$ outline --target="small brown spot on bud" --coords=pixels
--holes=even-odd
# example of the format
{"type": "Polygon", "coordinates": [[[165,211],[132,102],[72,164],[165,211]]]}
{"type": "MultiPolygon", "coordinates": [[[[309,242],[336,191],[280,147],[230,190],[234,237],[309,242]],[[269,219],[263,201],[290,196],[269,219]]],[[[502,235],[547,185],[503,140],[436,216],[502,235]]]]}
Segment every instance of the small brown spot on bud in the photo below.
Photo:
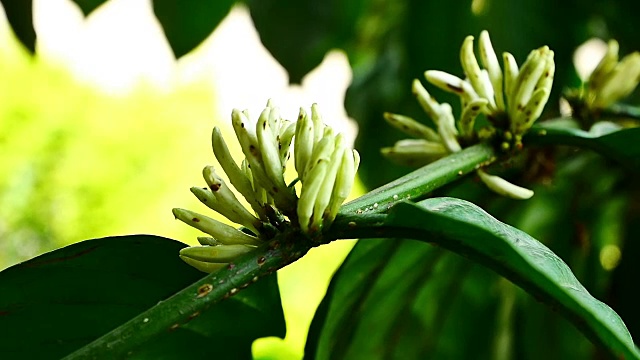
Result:
{"type": "Polygon", "coordinates": [[[215,183],[211,185],[210,188],[213,192],[215,192],[219,191],[219,190],[221,186],[221,184],[215,184],[215,183]]]}
{"type": "Polygon", "coordinates": [[[263,124],[263,129],[266,129],[267,122],[265,121],[263,124]]]}
{"type": "Polygon", "coordinates": [[[241,122],[241,128],[244,128],[245,126],[243,122],[241,122]]]}
{"type": "Polygon", "coordinates": [[[210,293],[213,289],[213,286],[210,284],[205,284],[201,286],[200,286],[197,291],[197,298],[201,298],[205,296],[210,293]]]}
{"type": "Polygon", "coordinates": [[[234,269],[236,265],[233,263],[229,263],[228,266],[227,266],[229,270],[230,270],[234,269]]]}
{"type": "Polygon", "coordinates": [[[266,262],[266,258],[263,256],[259,258],[258,257],[257,264],[261,266],[266,262]]]}
{"type": "Polygon", "coordinates": [[[463,93],[463,91],[461,87],[458,87],[448,83],[447,82],[446,86],[453,91],[457,93],[463,93]]]}
{"type": "Polygon", "coordinates": [[[474,106],[470,109],[473,111],[477,111],[481,108],[478,106],[474,106]]]}
{"type": "Polygon", "coordinates": [[[199,222],[200,220],[196,217],[195,217],[191,219],[193,220],[191,221],[195,222],[199,222]]]}

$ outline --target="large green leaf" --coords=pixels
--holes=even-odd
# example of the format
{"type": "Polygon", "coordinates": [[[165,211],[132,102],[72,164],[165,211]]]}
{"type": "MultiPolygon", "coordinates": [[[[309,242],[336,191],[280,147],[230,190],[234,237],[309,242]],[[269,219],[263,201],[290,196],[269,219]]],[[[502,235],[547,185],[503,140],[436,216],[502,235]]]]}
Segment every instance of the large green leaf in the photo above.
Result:
{"type": "MultiPolygon", "coordinates": [[[[26,358],[57,359],[83,346],[201,278],[203,274],[184,264],[177,256],[178,251],[186,245],[173,240],[149,235],[135,235],[89,240],[62,248],[9,268],[0,273],[0,328],[9,329],[0,338],[0,351],[5,359],[22,359],[26,358]]],[[[182,357],[209,358],[215,355],[231,358],[251,358],[251,342],[256,338],[266,336],[284,336],[285,325],[275,276],[270,276],[199,315],[185,325],[167,332],[143,346],[134,353],[135,358],[173,359],[182,357]]]]}
{"type": "Polygon", "coordinates": [[[35,51],[36,34],[33,24],[33,4],[32,0],[0,0],[6,14],[9,23],[19,41],[33,54],[35,51]]]}
{"type": "MultiPolygon", "coordinates": [[[[392,227],[391,233],[435,243],[486,265],[532,294],[538,299],[563,315],[605,351],[616,357],[640,358],[629,333],[619,316],[608,306],[592,297],[578,281],[565,263],[546,247],[525,233],[498,221],[473,204],[453,198],[435,198],[416,204],[403,203],[395,206],[382,227],[392,227]]],[[[375,354],[394,354],[396,358],[400,352],[422,352],[426,342],[442,333],[435,331],[427,312],[437,304],[448,304],[439,291],[433,292],[431,297],[410,297],[411,292],[437,284],[453,284],[452,278],[466,284],[466,279],[458,274],[436,276],[432,269],[437,267],[427,251],[416,248],[403,252],[401,260],[395,259],[399,246],[393,239],[370,245],[378,252],[377,257],[355,250],[335,277],[328,293],[314,321],[306,354],[323,359],[328,357],[324,350],[346,342],[348,348],[336,347],[351,358],[359,358],[359,354],[364,354],[363,358],[376,358],[375,354]],[[405,333],[399,325],[406,319],[398,320],[399,309],[411,308],[410,314],[418,318],[421,325],[412,329],[423,337],[421,342],[410,332],[405,333]],[[412,334],[414,340],[381,342],[372,333],[390,334],[396,330],[403,338],[412,334]],[[378,348],[374,350],[361,341],[343,342],[345,335],[366,338],[366,332],[378,348]],[[385,285],[387,274],[395,276],[385,285]],[[387,309],[388,315],[380,314],[380,308],[387,309]],[[348,288],[347,283],[358,284],[354,289],[348,288]],[[402,342],[403,348],[395,348],[402,342]]],[[[479,290],[467,294],[461,285],[461,301],[468,308],[483,302],[495,303],[495,286],[490,286],[492,282],[474,279],[469,282],[478,286],[479,290]]],[[[478,334],[493,333],[493,329],[507,326],[490,316],[486,319],[478,320],[467,314],[467,319],[485,331],[478,334]]],[[[428,355],[438,358],[463,358],[470,356],[459,350],[441,346],[428,355]]],[[[476,354],[473,358],[490,356],[490,351],[499,351],[470,343],[476,354]]],[[[460,332],[470,331],[460,316],[459,308],[452,319],[460,332]]],[[[496,309],[485,305],[476,311],[494,313],[496,309]]],[[[467,342],[475,338],[468,336],[457,336],[467,342]]],[[[527,334],[544,337],[544,329],[540,328],[538,334],[527,334]]],[[[509,299],[507,294],[501,297],[502,302],[509,299]]],[[[443,336],[445,340],[457,337],[443,336]]],[[[507,329],[503,333],[514,335],[507,329]]],[[[475,273],[468,273],[472,280],[475,273]]]]}
{"type": "Polygon", "coordinates": [[[484,269],[441,249],[412,241],[363,240],[358,243],[336,275],[312,323],[305,352],[307,357],[318,359],[379,359],[383,358],[404,359],[444,359],[459,358],[489,359],[492,352],[493,334],[485,328],[494,328],[497,321],[497,310],[500,302],[499,293],[492,291],[487,295],[486,289],[495,287],[497,277],[484,269]],[[465,325],[470,323],[483,324],[483,327],[465,325]],[[465,346],[458,346],[459,342],[464,342],[465,346]]]}
{"type": "Polygon", "coordinates": [[[605,122],[597,123],[588,131],[580,130],[573,121],[561,119],[562,120],[543,122],[533,127],[526,138],[526,144],[539,145],[569,145],[591,149],[620,163],[631,170],[640,172],[640,128],[628,128],[622,129],[612,123],[605,122]]]}
{"type": "Polygon", "coordinates": [[[162,27],[175,56],[178,58],[186,54],[192,50],[208,37],[228,13],[235,1],[230,0],[153,0],[153,10],[162,27]]]}
{"type": "Polygon", "coordinates": [[[353,39],[358,20],[368,2],[361,0],[346,1],[336,0],[323,1],[303,0],[253,0],[248,2],[252,18],[263,44],[276,59],[288,71],[290,83],[300,83],[302,77],[319,64],[329,50],[336,48],[344,48],[348,41],[353,39]]]}
{"type": "MultiPolygon", "coordinates": [[[[635,347],[630,335],[621,319],[610,307],[594,298],[579,282],[565,263],[547,247],[523,232],[498,221],[476,206],[462,200],[447,198],[427,199],[419,204],[400,204],[391,215],[390,224],[426,231],[443,239],[439,244],[475,259],[502,274],[515,283],[562,313],[595,342],[610,350],[614,355],[629,358],[640,358],[640,354],[635,347]]],[[[431,241],[426,236],[424,241],[431,241]]]]}

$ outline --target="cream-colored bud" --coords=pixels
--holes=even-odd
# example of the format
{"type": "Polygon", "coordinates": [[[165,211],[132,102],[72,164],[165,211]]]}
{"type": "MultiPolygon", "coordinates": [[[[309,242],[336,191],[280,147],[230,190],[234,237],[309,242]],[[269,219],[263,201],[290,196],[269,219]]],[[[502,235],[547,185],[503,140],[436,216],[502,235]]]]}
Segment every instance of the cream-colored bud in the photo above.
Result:
{"type": "Polygon", "coordinates": [[[441,142],[433,142],[422,139],[404,139],[395,143],[393,147],[382,148],[381,151],[384,156],[399,164],[409,166],[421,166],[432,162],[448,154],[448,151],[441,142]]]}
{"type": "Polygon", "coordinates": [[[599,108],[604,108],[609,106],[627,96],[637,87],[640,75],[640,53],[635,52],[624,57],[615,67],[610,73],[608,77],[600,88],[598,93],[594,102],[594,107],[599,108]]]}
{"type": "Polygon", "coordinates": [[[442,71],[433,70],[425,71],[425,76],[428,81],[441,89],[461,96],[465,102],[470,102],[479,97],[472,85],[468,82],[455,76],[442,71]]]}
{"type": "Polygon", "coordinates": [[[179,220],[197,229],[210,235],[222,243],[227,244],[245,244],[258,245],[262,242],[257,238],[247,234],[226,224],[203,215],[184,209],[174,208],[173,211],[174,216],[179,220]]]}
{"type": "Polygon", "coordinates": [[[515,199],[523,200],[531,198],[535,193],[531,190],[515,185],[497,176],[487,174],[487,173],[482,170],[477,170],[477,173],[482,181],[488,188],[497,193],[501,195],[509,197],[515,199]]]}
{"type": "Polygon", "coordinates": [[[201,246],[187,247],[180,250],[180,255],[189,258],[200,261],[215,263],[221,263],[230,262],[237,258],[237,257],[256,249],[256,247],[247,245],[236,244],[234,245],[201,246]]]}
{"type": "Polygon", "coordinates": [[[438,122],[438,131],[442,139],[443,144],[447,149],[451,153],[460,151],[461,148],[457,140],[457,136],[458,132],[455,126],[455,119],[453,115],[451,106],[447,103],[443,103],[440,107],[442,108],[440,112],[441,116],[438,122]]]}
{"type": "Polygon", "coordinates": [[[439,116],[439,103],[433,99],[418,79],[414,79],[412,86],[412,91],[422,108],[433,121],[436,122],[439,116]]]}
{"type": "MultiPolygon", "coordinates": [[[[517,62],[511,53],[505,52],[503,55],[503,60],[505,68],[504,75],[504,91],[507,102],[509,102],[513,99],[517,79],[519,74],[519,70],[517,62]]],[[[507,104],[510,106],[511,104],[507,104]]]]}
{"type": "MultiPolygon", "coordinates": [[[[216,208],[214,210],[220,213],[232,221],[245,226],[258,233],[257,229],[261,226],[261,222],[246,209],[239,201],[223,179],[217,175],[213,166],[207,166],[203,168],[203,176],[212,193],[217,202],[210,204],[216,208]]],[[[201,192],[195,188],[197,193],[201,192]]]]}
{"type": "Polygon", "coordinates": [[[464,108],[461,115],[459,122],[460,127],[460,131],[463,136],[469,136],[473,134],[473,131],[476,117],[481,113],[488,103],[486,99],[479,98],[475,100],[468,103],[464,108]]]}
{"type": "Polygon", "coordinates": [[[335,138],[335,143],[333,152],[330,158],[329,165],[315,201],[311,225],[312,228],[320,228],[327,209],[329,205],[331,198],[338,171],[342,161],[344,151],[345,153],[344,139],[342,134],[338,134],[335,138]]]}
{"type": "Polygon", "coordinates": [[[488,73],[494,91],[494,95],[497,109],[502,111],[506,110],[503,94],[503,76],[501,68],[499,64],[498,59],[491,43],[488,32],[486,30],[481,32],[479,40],[479,51],[481,60],[488,73]]]}
{"type": "Polygon", "coordinates": [[[313,144],[317,144],[323,136],[326,125],[323,123],[321,115],[318,110],[318,105],[314,103],[311,107],[311,118],[313,123],[314,129],[314,135],[313,144]]]}
{"type": "MultiPolygon", "coordinates": [[[[263,112],[258,121],[256,130],[262,161],[266,174],[270,180],[278,189],[278,191],[287,191],[283,173],[283,168],[278,148],[277,140],[277,136],[273,134],[269,119],[269,108],[266,108],[263,112]]],[[[273,122],[276,127],[280,125],[273,122]]]]}
{"type": "Polygon", "coordinates": [[[243,196],[262,220],[266,220],[266,215],[261,205],[257,200],[251,183],[252,179],[249,175],[249,178],[236,163],[233,159],[231,154],[223,138],[220,130],[215,126],[212,136],[212,142],[213,152],[225,173],[226,173],[231,183],[243,196]]]}
{"type": "Polygon", "coordinates": [[[326,216],[326,221],[329,223],[333,222],[338,212],[341,205],[349,195],[351,191],[359,164],[359,153],[354,149],[353,151],[344,151],[340,163],[340,167],[338,170],[329,205],[329,210],[326,216]]]}
{"type": "Polygon", "coordinates": [[[228,265],[227,263],[212,263],[208,262],[200,261],[187,257],[180,255],[180,257],[184,262],[198,270],[207,273],[212,273],[221,269],[228,265]]]}
{"type": "Polygon", "coordinates": [[[598,92],[608,78],[611,72],[617,65],[619,57],[618,53],[619,51],[619,45],[617,41],[612,39],[608,43],[607,51],[604,56],[589,77],[588,84],[589,91],[598,92]]]}
{"type": "MultiPolygon", "coordinates": [[[[464,72],[473,88],[478,95],[483,98],[488,99],[490,104],[493,102],[493,90],[491,84],[486,84],[483,78],[482,71],[479,66],[473,50],[473,44],[474,36],[467,36],[465,39],[461,48],[460,59],[464,72]]],[[[469,99],[465,99],[465,101],[473,101],[469,99]]],[[[491,105],[495,107],[495,104],[491,105]]]]}
{"type": "Polygon", "coordinates": [[[294,148],[295,168],[300,179],[304,176],[304,172],[306,168],[314,148],[314,124],[302,107],[300,111],[296,125],[294,144],[294,148]]]}
{"type": "Polygon", "coordinates": [[[383,114],[385,119],[391,125],[407,134],[415,137],[437,142],[441,141],[440,137],[437,132],[430,128],[424,125],[409,117],[402,115],[389,113],[387,112],[383,114]]]}

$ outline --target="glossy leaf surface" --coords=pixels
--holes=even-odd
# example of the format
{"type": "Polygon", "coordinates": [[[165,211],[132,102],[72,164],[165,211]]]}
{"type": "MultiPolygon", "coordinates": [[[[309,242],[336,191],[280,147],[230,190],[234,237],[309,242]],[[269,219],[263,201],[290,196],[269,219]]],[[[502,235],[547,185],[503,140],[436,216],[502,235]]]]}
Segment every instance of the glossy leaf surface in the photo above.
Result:
{"type": "MultiPolygon", "coordinates": [[[[83,346],[204,276],[181,261],[176,254],[185,244],[169,239],[147,235],[135,235],[83,241],[40,256],[0,272],[0,328],[13,330],[0,336],[0,349],[4,359],[32,358],[57,359],[83,346]]],[[[284,318],[275,276],[269,276],[201,314],[195,314],[189,323],[165,333],[134,352],[134,358],[179,358],[186,355],[197,358],[209,358],[216,356],[239,358],[251,358],[251,342],[257,337],[270,336],[283,337],[285,332],[284,318]]]]}

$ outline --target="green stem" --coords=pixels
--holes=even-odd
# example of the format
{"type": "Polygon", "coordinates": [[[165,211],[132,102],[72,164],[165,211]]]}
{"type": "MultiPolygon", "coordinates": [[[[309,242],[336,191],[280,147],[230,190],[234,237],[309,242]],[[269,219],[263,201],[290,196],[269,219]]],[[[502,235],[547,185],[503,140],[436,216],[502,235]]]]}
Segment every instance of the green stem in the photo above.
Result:
{"type": "Polygon", "coordinates": [[[131,355],[142,345],[155,336],[174,330],[220,301],[233,295],[261,277],[269,274],[299,259],[311,248],[317,246],[308,239],[292,231],[280,234],[270,241],[256,250],[241,257],[221,270],[210,274],[156,305],[84,347],[69,355],[64,359],[92,359],[108,357],[119,358],[131,355]]]}
{"type": "Polygon", "coordinates": [[[372,191],[359,198],[344,205],[339,212],[343,215],[362,213],[377,213],[386,211],[396,203],[409,199],[413,201],[418,201],[425,198],[430,192],[456,180],[482,166],[493,162],[497,156],[494,150],[489,144],[478,144],[438,160],[412,172],[394,181],[372,191]]]}
{"type": "MultiPolygon", "coordinates": [[[[311,248],[321,244],[313,241],[292,230],[281,234],[256,250],[241,257],[224,269],[210,274],[82,348],[69,355],[64,359],[90,359],[102,357],[106,354],[115,358],[129,355],[153,337],[172,330],[188,322],[193,316],[207,310],[211,306],[235,293],[257,279],[273,272],[299,259],[311,248]]],[[[458,179],[485,163],[491,162],[496,155],[489,145],[476,145],[432,163],[370,193],[344,206],[335,222],[323,237],[322,243],[327,243],[335,239],[360,237],[358,231],[370,229],[362,232],[363,237],[377,236],[377,230],[384,215],[376,213],[389,208],[395,203],[408,198],[413,200],[425,197],[429,192],[458,179]],[[372,208],[368,214],[357,215],[360,208],[372,208]]]]}

